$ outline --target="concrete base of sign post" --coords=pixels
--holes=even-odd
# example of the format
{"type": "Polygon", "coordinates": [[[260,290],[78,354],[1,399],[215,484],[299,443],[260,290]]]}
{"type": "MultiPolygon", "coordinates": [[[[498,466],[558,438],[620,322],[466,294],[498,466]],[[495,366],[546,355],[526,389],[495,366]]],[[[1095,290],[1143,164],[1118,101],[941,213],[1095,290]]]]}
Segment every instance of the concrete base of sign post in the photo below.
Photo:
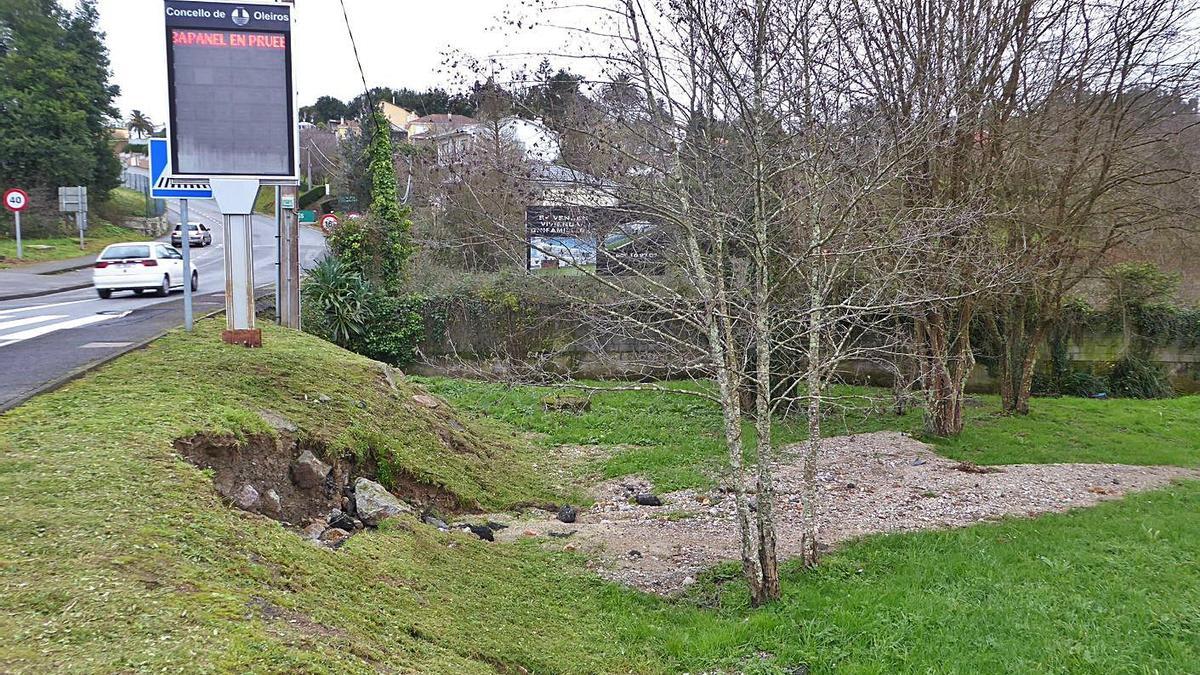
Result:
{"type": "Polygon", "coordinates": [[[222,331],[221,339],[224,343],[232,345],[239,345],[250,348],[258,348],[262,347],[262,333],[261,329],[235,329],[222,331]]]}

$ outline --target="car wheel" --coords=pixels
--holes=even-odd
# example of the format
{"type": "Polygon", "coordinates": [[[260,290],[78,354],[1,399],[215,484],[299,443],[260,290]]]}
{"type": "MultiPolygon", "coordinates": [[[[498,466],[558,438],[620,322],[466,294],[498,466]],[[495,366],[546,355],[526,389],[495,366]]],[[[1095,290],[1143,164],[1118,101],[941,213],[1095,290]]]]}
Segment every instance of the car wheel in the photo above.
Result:
{"type": "Polygon", "coordinates": [[[198,272],[193,271],[191,278],[191,291],[196,292],[198,289],[198,272]]]}
{"type": "Polygon", "coordinates": [[[169,295],[170,291],[170,280],[169,275],[164,275],[161,286],[157,290],[157,295],[160,297],[165,297],[169,295]]]}
{"type": "Polygon", "coordinates": [[[102,299],[108,299],[111,297],[112,293],[111,289],[97,289],[98,296],[102,299]]]}

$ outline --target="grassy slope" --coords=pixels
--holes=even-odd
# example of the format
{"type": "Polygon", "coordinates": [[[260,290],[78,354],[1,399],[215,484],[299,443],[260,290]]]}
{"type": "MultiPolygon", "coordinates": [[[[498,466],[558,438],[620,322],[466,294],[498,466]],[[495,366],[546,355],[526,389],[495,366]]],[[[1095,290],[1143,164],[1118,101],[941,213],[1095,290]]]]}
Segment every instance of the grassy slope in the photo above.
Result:
{"type": "MultiPolygon", "coordinates": [[[[749,611],[742,592],[708,579],[685,601],[669,602],[624,591],[587,575],[577,558],[524,545],[498,546],[398,520],[352,540],[337,553],[313,548],[271,522],[242,515],[219,504],[204,473],[174,457],[169,441],[197,430],[263,431],[258,409],[275,409],[336,447],[361,451],[363,439],[391,438],[398,463],[425,466],[450,489],[496,506],[555,490],[538,480],[528,453],[497,438],[494,457],[430,460],[419,424],[409,424],[370,363],[308,338],[267,327],[265,350],[250,351],[219,346],[216,323],[204,322],[195,336],[175,335],[0,418],[0,646],[0,671],[135,670],[345,672],[387,669],[403,672],[481,672],[525,668],[533,672],[699,671],[719,666],[758,671],[807,661],[819,671],[859,672],[930,671],[1188,671],[1200,662],[1200,531],[1200,484],[1194,483],[1071,514],[944,532],[867,539],[830,556],[815,573],[788,573],[784,601],[767,610],[749,611]]],[[[685,433],[706,433],[706,412],[672,401],[637,414],[646,403],[633,394],[623,413],[595,405],[601,443],[637,441],[686,445],[685,433]]],[[[511,420],[568,439],[577,422],[516,407],[511,420]]],[[[496,430],[473,429],[483,439],[496,430]]]]}
{"type": "MultiPolygon", "coordinates": [[[[85,249],[80,251],[78,237],[23,238],[23,259],[16,260],[16,239],[0,238],[0,257],[6,258],[0,264],[0,268],[18,268],[23,264],[67,259],[80,256],[97,254],[106,246],[115,242],[140,239],[144,236],[136,231],[108,223],[97,217],[92,217],[85,238],[85,249]],[[50,249],[38,249],[33,246],[50,246],[50,249]]],[[[111,216],[143,216],[145,211],[145,198],[140,192],[123,188],[116,188],[110,192],[109,201],[104,206],[104,212],[111,216]]]]}
{"type": "Polygon", "coordinates": [[[0,653],[0,668],[111,670],[185,664],[199,653],[198,668],[343,669],[366,666],[372,658],[418,670],[478,670],[473,653],[532,663],[566,652],[588,653],[580,642],[600,638],[599,627],[563,638],[558,629],[573,622],[554,617],[555,608],[528,603],[548,583],[564,592],[558,613],[576,611],[566,599],[579,594],[598,603],[614,592],[540,557],[528,559],[518,550],[493,548],[464,535],[441,535],[422,526],[416,534],[366,534],[335,553],[312,548],[274,523],[244,516],[221,506],[204,474],[174,456],[171,440],[198,431],[241,433],[267,431],[256,412],[264,407],[282,413],[310,433],[350,452],[387,437],[395,463],[470,500],[495,508],[523,500],[553,497],[522,454],[503,439],[490,436],[493,457],[429,456],[434,446],[427,429],[409,420],[425,412],[388,393],[373,364],[308,337],[267,329],[265,350],[227,349],[217,341],[218,324],[206,321],[195,336],[176,334],[54,394],[45,396],[0,417],[0,500],[8,513],[0,526],[0,653]],[[258,598],[304,617],[298,624],[262,619],[258,598]],[[515,637],[535,621],[545,625],[544,634],[515,637]],[[496,578],[471,574],[480,564],[490,568],[496,578]],[[488,612],[469,611],[484,602],[488,612]]]}
{"type": "Polygon", "coordinates": [[[22,265],[32,263],[67,259],[81,256],[98,254],[105,246],[119,241],[138,240],[145,238],[142,234],[134,230],[107,224],[89,226],[85,241],[85,248],[81,251],[78,238],[65,237],[43,238],[23,238],[23,259],[16,260],[16,239],[0,239],[0,255],[6,259],[0,262],[0,268],[9,268],[18,269],[22,265]],[[38,249],[33,247],[42,245],[53,247],[48,249],[38,249]]]}
{"type": "MultiPolygon", "coordinates": [[[[721,416],[715,406],[699,398],[647,391],[600,392],[592,394],[592,410],[581,414],[542,412],[540,398],[563,390],[540,387],[508,387],[494,383],[426,378],[424,382],[460,407],[504,421],[520,429],[538,433],[547,447],[565,444],[625,445],[623,451],[604,461],[599,472],[608,477],[642,472],[665,490],[708,484],[724,456],[721,416]]],[[[1154,401],[1120,400],[1034,399],[1030,417],[998,415],[998,399],[984,395],[980,406],[969,408],[966,432],[956,439],[929,439],[946,455],[983,464],[1018,463],[1095,462],[1200,466],[1200,396],[1154,401]]],[[[840,403],[823,425],[826,436],[891,429],[921,434],[920,410],[915,410],[903,417],[866,414],[863,397],[886,397],[886,392],[856,387],[836,389],[840,403]]],[[[804,439],[807,431],[799,416],[776,427],[779,443],[791,443],[804,439]]],[[[746,437],[752,437],[753,427],[747,424],[746,437]]]]}

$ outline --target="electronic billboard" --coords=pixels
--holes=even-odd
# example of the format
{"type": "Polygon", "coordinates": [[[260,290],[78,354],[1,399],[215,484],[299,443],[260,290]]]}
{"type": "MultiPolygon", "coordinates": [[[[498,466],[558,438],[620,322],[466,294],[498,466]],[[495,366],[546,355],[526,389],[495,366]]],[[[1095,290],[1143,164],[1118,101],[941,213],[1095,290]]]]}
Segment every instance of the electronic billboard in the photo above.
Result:
{"type": "Polygon", "coordinates": [[[296,130],[291,67],[291,7],[284,4],[263,5],[165,0],[165,14],[170,115],[169,132],[174,176],[234,176],[296,178],[296,130]]]}

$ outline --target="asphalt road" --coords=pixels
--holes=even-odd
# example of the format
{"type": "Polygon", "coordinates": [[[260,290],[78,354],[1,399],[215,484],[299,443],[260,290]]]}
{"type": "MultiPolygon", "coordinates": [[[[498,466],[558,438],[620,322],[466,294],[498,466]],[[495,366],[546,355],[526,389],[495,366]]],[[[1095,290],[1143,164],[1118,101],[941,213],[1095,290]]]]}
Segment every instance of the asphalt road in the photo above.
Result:
{"type": "MultiPolygon", "coordinates": [[[[99,299],[92,287],[26,299],[0,302],[0,412],[9,408],[50,383],[57,382],[182,323],[182,291],[177,291],[166,297],[135,296],[130,292],[117,292],[108,300],[99,299]]],[[[222,219],[214,201],[208,200],[189,200],[189,220],[206,224],[213,233],[213,245],[201,248],[192,247],[192,256],[199,275],[199,290],[194,302],[196,315],[223,308],[224,278],[222,219]]],[[[255,286],[273,286],[276,273],[276,229],[273,218],[254,216],[252,230],[255,260],[255,286]]],[[[324,238],[318,230],[302,226],[300,246],[302,265],[307,268],[324,253],[324,238]]],[[[172,224],[178,223],[177,202],[171,202],[168,218],[172,224]]]]}

